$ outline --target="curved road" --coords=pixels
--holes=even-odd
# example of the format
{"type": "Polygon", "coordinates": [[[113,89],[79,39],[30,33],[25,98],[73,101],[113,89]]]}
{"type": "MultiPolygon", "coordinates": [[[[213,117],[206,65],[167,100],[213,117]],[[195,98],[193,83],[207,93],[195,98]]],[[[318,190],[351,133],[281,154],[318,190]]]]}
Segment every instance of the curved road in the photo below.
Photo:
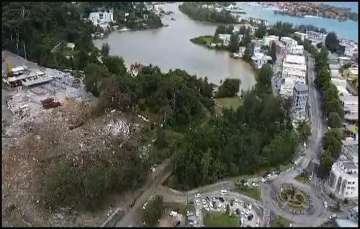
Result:
{"type": "MultiPolygon", "coordinates": [[[[323,206],[322,198],[314,187],[300,183],[294,179],[298,175],[307,167],[311,161],[318,161],[321,150],[321,140],[325,130],[325,126],[321,110],[320,96],[314,85],[315,74],[314,69],[314,59],[306,53],[307,59],[307,63],[309,94],[310,111],[311,121],[311,138],[309,142],[308,147],[305,151],[305,155],[297,166],[292,169],[286,171],[279,174],[279,176],[272,180],[270,184],[261,183],[261,196],[264,212],[263,217],[264,221],[263,226],[269,226],[270,216],[270,211],[276,214],[284,217],[294,222],[296,226],[318,226],[327,221],[330,214],[323,206]],[[271,195],[272,192],[279,188],[284,183],[291,183],[306,191],[311,196],[313,207],[313,214],[309,215],[294,215],[284,211],[278,207],[271,195]]],[[[197,193],[214,191],[222,189],[226,189],[231,190],[234,186],[233,179],[222,181],[186,192],[181,192],[161,185],[171,173],[169,166],[170,159],[168,159],[159,166],[157,170],[148,181],[143,188],[143,193],[136,200],[135,204],[127,210],[126,215],[115,225],[119,227],[137,226],[141,226],[139,211],[145,202],[153,195],[158,194],[163,195],[165,202],[169,202],[186,203],[187,196],[196,194],[197,193]]],[[[260,205],[261,203],[249,197],[242,195],[242,197],[260,205]]]]}
{"type": "Polygon", "coordinates": [[[314,190],[314,186],[306,185],[295,180],[294,178],[298,175],[302,173],[304,169],[308,167],[310,162],[318,162],[321,150],[321,141],[325,131],[325,125],[322,114],[320,96],[315,86],[314,81],[315,77],[314,60],[306,51],[305,54],[307,61],[307,72],[309,92],[310,113],[311,125],[311,137],[304,156],[298,165],[291,169],[281,173],[269,184],[264,183],[261,185],[262,199],[264,208],[284,217],[294,222],[298,226],[319,226],[325,221],[327,221],[330,214],[323,206],[323,198],[319,195],[317,190],[314,190]],[[272,198],[271,193],[279,189],[282,183],[291,183],[303,190],[305,190],[311,197],[314,212],[310,215],[294,215],[284,211],[278,207],[274,199],[272,198]]]}

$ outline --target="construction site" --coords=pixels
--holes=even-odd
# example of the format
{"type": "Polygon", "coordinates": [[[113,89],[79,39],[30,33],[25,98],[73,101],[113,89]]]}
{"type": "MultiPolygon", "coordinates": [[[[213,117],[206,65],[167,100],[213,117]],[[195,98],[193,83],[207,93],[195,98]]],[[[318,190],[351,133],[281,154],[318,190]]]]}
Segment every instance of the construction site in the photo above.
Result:
{"type": "Polygon", "coordinates": [[[95,212],[78,212],[73,207],[47,210],[42,207],[38,191],[41,187],[43,176],[41,168],[61,158],[65,158],[80,167],[88,160],[92,160],[99,155],[92,152],[102,152],[111,146],[110,142],[116,139],[121,147],[129,142],[136,144],[138,133],[146,123],[135,115],[125,113],[115,110],[100,116],[93,115],[97,100],[92,94],[86,91],[81,77],[74,77],[71,70],[65,72],[40,66],[4,50],[2,56],[2,144],[2,210],[3,226],[88,226],[101,225],[113,211],[112,206],[120,206],[132,198],[134,192],[127,192],[109,197],[104,206],[95,212]]]}

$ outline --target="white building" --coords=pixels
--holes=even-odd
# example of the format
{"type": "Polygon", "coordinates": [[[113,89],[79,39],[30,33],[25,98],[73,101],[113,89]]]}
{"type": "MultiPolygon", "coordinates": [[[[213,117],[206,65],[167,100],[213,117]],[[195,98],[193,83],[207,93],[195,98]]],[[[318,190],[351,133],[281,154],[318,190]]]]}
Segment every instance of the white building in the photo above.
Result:
{"type": "Polygon", "coordinates": [[[306,35],[305,38],[311,41],[313,45],[317,45],[316,44],[324,42],[327,34],[313,31],[306,31],[306,35]]]}
{"type": "Polygon", "coordinates": [[[229,46],[231,34],[218,34],[218,38],[221,40],[223,45],[225,46],[229,46]]]}
{"type": "Polygon", "coordinates": [[[282,75],[282,81],[280,89],[280,95],[284,97],[289,97],[293,96],[293,90],[296,82],[304,83],[305,85],[306,70],[305,57],[300,55],[286,55],[286,56],[283,62],[282,75]]]}
{"type": "Polygon", "coordinates": [[[270,35],[268,36],[264,36],[263,40],[263,44],[266,46],[270,46],[273,41],[278,41],[279,39],[279,37],[274,35],[270,35]]]}
{"type": "Polygon", "coordinates": [[[349,57],[342,56],[338,58],[339,60],[339,64],[342,66],[346,64],[351,64],[351,58],[349,57]]]}
{"type": "Polygon", "coordinates": [[[304,41],[305,37],[306,39],[306,34],[301,32],[295,32],[294,34],[302,40],[300,41],[304,41]]]}
{"type": "Polygon", "coordinates": [[[351,57],[353,56],[354,52],[357,52],[358,48],[358,44],[356,42],[349,40],[345,39],[341,39],[339,42],[339,44],[345,48],[344,53],[346,56],[351,57]]]}
{"type": "Polygon", "coordinates": [[[295,46],[290,46],[292,47],[288,48],[288,53],[294,55],[303,55],[304,51],[304,49],[303,45],[293,45],[295,46]]]}
{"type": "Polygon", "coordinates": [[[305,120],[307,117],[307,110],[308,92],[308,88],[306,84],[304,83],[296,82],[293,91],[293,116],[296,121],[305,120]]]}
{"type": "Polygon", "coordinates": [[[254,54],[251,58],[253,62],[256,66],[259,69],[270,60],[273,59],[269,56],[264,55],[262,52],[254,52],[254,54]]]}
{"type": "Polygon", "coordinates": [[[345,96],[340,96],[340,100],[344,107],[344,116],[345,120],[353,121],[357,121],[358,119],[358,96],[347,95],[345,96]]]}
{"type": "Polygon", "coordinates": [[[345,79],[339,78],[331,78],[331,82],[335,85],[338,91],[338,94],[341,96],[346,96],[350,95],[346,88],[347,87],[347,83],[345,79]]]}
{"type": "Polygon", "coordinates": [[[329,189],[337,198],[344,199],[346,198],[351,199],[358,197],[358,165],[352,161],[348,160],[339,160],[333,164],[327,184],[329,189]]]}
{"type": "Polygon", "coordinates": [[[99,26],[104,29],[107,29],[109,25],[110,22],[114,22],[113,15],[113,10],[109,10],[107,11],[91,12],[89,16],[89,20],[91,21],[94,26],[99,26]]]}
{"type": "Polygon", "coordinates": [[[285,46],[287,49],[288,50],[292,49],[294,45],[295,46],[297,45],[297,41],[292,38],[288,37],[281,37],[280,41],[282,41],[285,45],[285,46]]]}

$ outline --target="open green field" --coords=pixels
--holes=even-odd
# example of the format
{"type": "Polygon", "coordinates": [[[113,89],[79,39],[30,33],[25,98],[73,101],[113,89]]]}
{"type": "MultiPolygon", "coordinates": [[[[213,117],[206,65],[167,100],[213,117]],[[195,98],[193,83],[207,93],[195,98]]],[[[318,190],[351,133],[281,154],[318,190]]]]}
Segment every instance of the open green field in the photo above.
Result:
{"type": "Polygon", "coordinates": [[[274,221],[271,222],[271,227],[289,227],[291,222],[292,221],[287,220],[287,219],[280,216],[277,216],[274,221]]]}
{"type": "Polygon", "coordinates": [[[214,40],[214,37],[210,35],[204,35],[206,36],[201,36],[190,39],[193,43],[201,45],[210,46],[211,42],[212,44],[214,40]]]}
{"type": "Polygon", "coordinates": [[[241,187],[237,186],[236,191],[250,197],[254,199],[259,200],[261,199],[261,191],[259,187],[260,186],[252,187],[241,187]]]}
{"type": "Polygon", "coordinates": [[[208,227],[236,227],[240,226],[238,217],[234,215],[230,216],[226,214],[222,213],[216,213],[209,213],[205,214],[204,221],[205,226],[208,227]]]}
{"type": "Polygon", "coordinates": [[[236,96],[237,97],[221,98],[215,98],[215,109],[217,113],[219,113],[221,112],[223,108],[234,109],[234,110],[238,108],[242,103],[242,101],[240,97],[236,96]]]}
{"type": "Polygon", "coordinates": [[[303,174],[301,174],[297,176],[296,175],[295,179],[300,182],[305,183],[305,184],[310,182],[309,177],[303,174]]]}

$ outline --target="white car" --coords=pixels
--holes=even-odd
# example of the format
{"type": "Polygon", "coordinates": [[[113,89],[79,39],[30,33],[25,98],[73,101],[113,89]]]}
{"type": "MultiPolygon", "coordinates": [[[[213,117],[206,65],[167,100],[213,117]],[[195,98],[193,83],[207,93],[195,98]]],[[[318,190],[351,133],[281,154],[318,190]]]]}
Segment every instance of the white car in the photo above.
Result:
{"type": "Polygon", "coordinates": [[[328,204],[325,200],[324,202],[324,207],[327,208],[328,206],[328,204]]]}
{"type": "Polygon", "coordinates": [[[227,190],[223,189],[224,190],[221,190],[222,195],[223,194],[227,193],[227,190]]]}

